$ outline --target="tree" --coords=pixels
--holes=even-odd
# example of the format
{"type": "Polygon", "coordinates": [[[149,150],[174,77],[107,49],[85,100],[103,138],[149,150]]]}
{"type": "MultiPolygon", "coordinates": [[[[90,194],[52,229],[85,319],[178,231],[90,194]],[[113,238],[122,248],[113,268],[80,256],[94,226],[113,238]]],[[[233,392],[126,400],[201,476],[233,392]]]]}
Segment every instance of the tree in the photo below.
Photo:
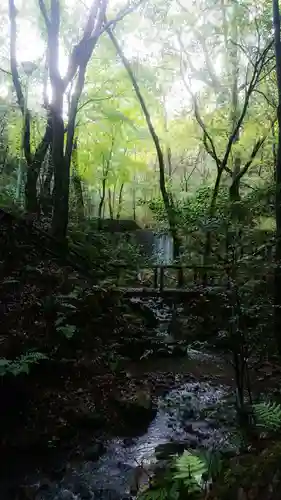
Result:
{"type": "Polygon", "coordinates": [[[23,120],[22,145],[27,165],[27,175],[25,189],[25,204],[27,212],[38,213],[39,209],[37,195],[37,182],[41,166],[44,159],[50,143],[52,139],[52,127],[51,116],[49,112],[47,114],[47,121],[45,131],[41,139],[33,152],[31,145],[31,113],[26,104],[26,97],[24,93],[19,73],[16,55],[17,43],[17,25],[16,23],[17,11],[14,0],[9,0],[10,39],[10,64],[13,83],[17,98],[18,105],[22,114],[23,120]]]}
{"type": "Polygon", "coordinates": [[[70,53],[66,75],[62,77],[60,72],[59,59],[59,53],[62,31],[62,3],[58,0],[51,0],[49,7],[44,0],[38,0],[38,5],[45,27],[47,38],[46,75],[44,89],[44,106],[46,110],[47,118],[45,132],[33,154],[31,150],[31,112],[26,107],[26,102],[18,69],[16,57],[17,28],[16,23],[17,11],[13,0],[9,0],[10,36],[10,59],[13,82],[16,91],[18,104],[24,119],[24,126],[23,143],[26,161],[28,165],[26,187],[26,207],[28,211],[39,212],[39,206],[37,194],[37,185],[40,169],[50,144],[52,141],[52,158],[54,170],[52,233],[58,238],[64,241],[68,222],[68,208],[70,171],[72,154],[75,137],[76,116],[78,111],[78,105],[84,86],[87,67],[95,47],[101,35],[108,26],[114,25],[135,8],[138,4],[133,4],[121,10],[114,19],[105,23],[105,17],[108,5],[108,0],[93,0],[82,36],[78,42],[72,45],[70,53]],[[69,99],[69,109],[67,123],[65,125],[63,116],[64,100],[67,94],[69,99]],[[51,99],[48,98],[47,89],[47,82],[51,88],[51,99]]]}
{"type": "MultiPolygon", "coordinates": [[[[230,19],[227,20],[225,7],[223,10],[222,23],[223,31],[218,33],[218,27],[216,22],[214,28],[218,40],[226,46],[227,63],[225,63],[227,70],[224,82],[223,75],[217,75],[208,52],[208,39],[204,37],[204,32],[199,32],[194,28],[204,55],[205,69],[199,76],[204,80],[206,85],[215,92],[216,100],[213,111],[209,115],[217,114],[222,116],[225,112],[222,106],[227,98],[231,103],[231,108],[226,121],[222,128],[225,139],[222,147],[220,137],[212,132],[212,127],[208,126],[208,114],[204,120],[199,105],[199,96],[192,91],[188,78],[193,73],[197,74],[198,70],[194,68],[189,51],[185,46],[182,34],[178,31],[178,40],[180,52],[181,75],[186,89],[192,100],[195,117],[203,135],[202,139],[206,151],[214,161],[217,169],[214,187],[210,205],[210,217],[215,216],[216,202],[223,176],[225,172],[231,179],[229,190],[230,202],[236,202],[240,200],[239,188],[241,179],[248,171],[270,131],[271,123],[262,136],[254,140],[251,153],[242,166],[242,159],[237,149],[241,136],[241,128],[247,117],[252,97],[267,74],[271,72],[273,67],[271,53],[272,41],[268,42],[259,36],[257,31],[257,39],[259,44],[256,50],[247,55],[248,61],[246,72],[246,79],[242,83],[238,76],[240,66],[238,50],[245,56],[242,43],[238,35],[237,18],[237,5],[233,2],[230,19]],[[231,91],[229,96],[228,88],[229,82],[231,91]],[[224,127],[228,128],[227,133],[224,127]]],[[[205,257],[208,258],[211,250],[211,242],[210,231],[207,231],[205,257]]]]}
{"type": "Polygon", "coordinates": [[[278,0],[273,0],[273,15],[274,37],[274,41],[276,64],[277,85],[278,93],[278,105],[277,109],[278,131],[278,138],[276,158],[276,236],[276,253],[275,257],[276,261],[275,272],[275,337],[279,353],[281,356],[281,58],[280,17],[279,3],[278,0]]]}
{"type": "Polygon", "coordinates": [[[166,211],[168,222],[174,245],[174,259],[178,258],[180,253],[180,242],[177,229],[176,214],[172,197],[168,191],[166,186],[165,175],[165,159],[159,138],[153,125],[149,111],[144,100],[139,86],[128,60],[125,56],[115,36],[109,27],[107,31],[110,38],[116,49],[116,51],[123,63],[127,71],[146,120],[147,126],[153,140],[157,156],[159,169],[159,184],[164,206],[166,211]]]}

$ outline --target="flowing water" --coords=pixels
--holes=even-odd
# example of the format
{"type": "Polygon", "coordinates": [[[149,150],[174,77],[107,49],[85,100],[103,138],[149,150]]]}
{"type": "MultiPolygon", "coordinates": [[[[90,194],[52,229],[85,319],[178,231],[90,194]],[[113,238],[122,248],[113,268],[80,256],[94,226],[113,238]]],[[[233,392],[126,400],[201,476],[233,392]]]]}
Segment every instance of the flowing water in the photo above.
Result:
{"type": "MultiPolygon", "coordinates": [[[[135,467],[139,464],[150,464],[155,462],[155,450],[159,445],[167,443],[185,443],[186,448],[210,448],[225,443],[225,429],[215,427],[213,421],[202,418],[202,412],[207,409],[222,401],[227,392],[225,386],[214,386],[206,382],[198,383],[192,382],[173,390],[164,397],[159,399],[158,413],[149,426],[146,433],[134,439],[113,439],[106,444],[106,452],[97,462],[85,461],[78,463],[68,464],[66,473],[59,483],[52,482],[48,484],[48,488],[39,491],[36,500],[69,500],[73,499],[82,500],[105,499],[116,500],[130,498],[130,487],[135,467]]],[[[40,488],[40,477],[33,477],[33,483],[40,488]]]]}
{"type": "MultiPolygon", "coordinates": [[[[134,438],[123,438],[117,437],[105,443],[105,453],[96,461],[77,461],[66,464],[64,476],[58,481],[49,481],[43,488],[42,472],[27,478],[27,483],[34,486],[36,492],[35,500],[117,500],[130,498],[130,486],[135,469],[138,464],[150,464],[155,463],[156,459],[155,451],[159,445],[183,445],[187,448],[210,448],[222,446],[226,443],[227,430],[210,418],[206,418],[205,411],[217,405],[222,405],[229,388],[219,384],[215,385],[205,380],[196,382],[191,376],[192,381],[171,390],[164,396],[159,398],[157,413],[144,434],[134,438]]],[[[167,304],[161,299],[144,299],[146,306],[151,309],[158,320],[159,326],[154,335],[164,338],[169,336],[169,328],[174,316],[181,312],[181,307],[167,304]]],[[[155,250],[157,262],[171,263],[172,255],[171,238],[160,235],[155,250]]],[[[213,355],[189,349],[187,354],[191,358],[201,360],[207,359],[216,364],[213,355]]],[[[1,500],[7,500],[11,498],[1,495],[1,500]]],[[[142,299],[136,298],[132,301],[139,301],[142,299]]]]}
{"type": "Polygon", "coordinates": [[[153,254],[153,259],[156,264],[165,264],[167,265],[173,263],[173,241],[170,234],[164,233],[156,233],[154,237],[153,254]]]}

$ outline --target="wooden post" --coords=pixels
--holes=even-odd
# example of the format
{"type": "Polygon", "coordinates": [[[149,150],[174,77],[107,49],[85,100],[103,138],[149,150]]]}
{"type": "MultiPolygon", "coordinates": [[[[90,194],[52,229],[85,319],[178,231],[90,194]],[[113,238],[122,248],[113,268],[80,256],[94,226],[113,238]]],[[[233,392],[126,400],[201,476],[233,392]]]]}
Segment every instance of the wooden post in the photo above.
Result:
{"type": "Polygon", "coordinates": [[[156,289],[158,288],[158,267],[155,267],[154,270],[153,288],[156,289]]]}
{"type": "Polygon", "coordinates": [[[164,287],[164,267],[161,266],[160,269],[159,284],[159,288],[160,292],[163,291],[164,287]]]}
{"type": "Polygon", "coordinates": [[[193,271],[193,280],[194,284],[197,284],[198,276],[198,270],[195,268],[193,271]]]}
{"type": "Polygon", "coordinates": [[[183,269],[181,266],[178,270],[178,288],[182,288],[184,285],[184,276],[183,269]]]}
{"type": "Polygon", "coordinates": [[[117,268],[116,274],[117,272],[116,282],[116,286],[119,286],[120,282],[120,280],[121,268],[117,268]]]}

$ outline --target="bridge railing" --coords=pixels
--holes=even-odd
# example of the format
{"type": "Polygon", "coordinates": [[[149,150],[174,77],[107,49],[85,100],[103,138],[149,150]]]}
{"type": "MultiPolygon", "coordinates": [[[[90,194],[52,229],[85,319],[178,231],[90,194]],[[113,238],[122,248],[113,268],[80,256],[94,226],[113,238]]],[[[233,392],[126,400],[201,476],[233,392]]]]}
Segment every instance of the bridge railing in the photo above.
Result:
{"type": "Polygon", "coordinates": [[[200,266],[176,264],[168,264],[147,266],[143,266],[137,269],[133,266],[129,266],[124,264],[114,264],[115,286],[124,286],[124,282],[121,278],[125,278],[126,286],[143,287],[155,289],[161,292],[166,288],[184,288],[193,284],[202,284],[206,285],[215,283],[220,284],[226,284],[228,280],[228,271],[220,266],[211,265],[209,266],[200,266]],[[166,284],[168,280],[170,283],[166,284]],[[172,281],[173,286],[170,285],[172,281]]]}

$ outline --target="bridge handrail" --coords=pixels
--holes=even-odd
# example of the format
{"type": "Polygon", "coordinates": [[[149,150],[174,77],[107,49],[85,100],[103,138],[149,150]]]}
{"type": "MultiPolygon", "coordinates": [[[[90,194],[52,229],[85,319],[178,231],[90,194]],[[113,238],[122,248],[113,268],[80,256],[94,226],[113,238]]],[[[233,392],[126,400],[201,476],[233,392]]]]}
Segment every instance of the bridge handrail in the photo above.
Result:
{"type": "Polygon", "coordinates": [[[193,269],[191,270],[199,269],[208,270],[212,269],[216,270],[220,270],[228,267],[229,266],[213,265],[196,265],[174,264],[154,264],[140,265],[136,266],[125,263],[113,263],[110,267],[116,268],[120,268],[136,270],[145,269],[151,269],[151,270],[163,268],[164,269],[193,269]]]}

